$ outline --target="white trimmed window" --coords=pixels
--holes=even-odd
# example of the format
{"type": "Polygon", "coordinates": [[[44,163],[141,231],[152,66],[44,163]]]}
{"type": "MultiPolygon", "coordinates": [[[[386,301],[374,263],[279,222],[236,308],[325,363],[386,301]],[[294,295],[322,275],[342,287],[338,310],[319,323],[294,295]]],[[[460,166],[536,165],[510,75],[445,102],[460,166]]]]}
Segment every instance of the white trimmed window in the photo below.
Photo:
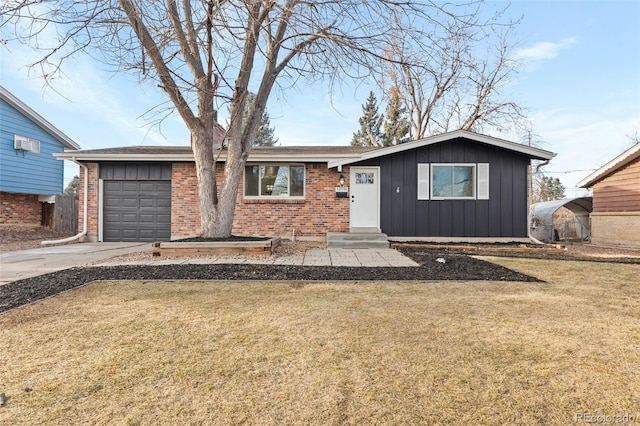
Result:
{"type": "Polygon", "coordinates": [[[305,171],[304,165],[272,164],[255,164],[245,166],[244,177],[244,196],[254,198],[304,198],[304,193],[305,171]]]}
{"type": "Polygon", "coordinates": [[[489,195],[489,163],[435,163],[431,164],[421,163],[418,166],[418,185],[417,196],[418,200],[475,199],[488,199],[489,195]]]}

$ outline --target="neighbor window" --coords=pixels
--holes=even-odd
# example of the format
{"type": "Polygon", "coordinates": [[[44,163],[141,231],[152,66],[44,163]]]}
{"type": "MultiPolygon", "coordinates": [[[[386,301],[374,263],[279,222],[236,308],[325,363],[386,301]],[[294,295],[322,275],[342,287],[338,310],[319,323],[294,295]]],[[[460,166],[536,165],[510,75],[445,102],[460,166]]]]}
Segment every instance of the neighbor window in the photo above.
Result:
{"type": "Polygon", "coordinates": [[[489,163],[467,164],[438,164],[418,163],[418,177],[417,196],[418,200],[441,199],[489,199],[489,163]]]}
{"type": "Polygon", "coordinates": [[[304,197],[304,165],[245,165],[244,195],[250,197],[304,197]]]}

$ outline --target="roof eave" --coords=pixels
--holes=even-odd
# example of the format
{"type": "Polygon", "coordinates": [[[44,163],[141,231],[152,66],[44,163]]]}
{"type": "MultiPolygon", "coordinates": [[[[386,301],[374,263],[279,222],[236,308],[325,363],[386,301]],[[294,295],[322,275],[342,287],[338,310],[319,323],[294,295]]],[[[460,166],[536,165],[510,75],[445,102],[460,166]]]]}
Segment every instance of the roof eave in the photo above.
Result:
{"type": "Polygon", "coordinates": [[[555,157],[555,153],[537,148],[500,139],[463,130],[457,130],[455,131],[441,134],[402,144],[371,151],[365,152],[355,159],[346,159],[329,162],[329,168],[339,167],[356,162],[379,157],[425,146],[443,142],[460,137],[521,153],[527,155],[533,159],[544,160],[549,160],[555,157]]]}
{"type": "MultiPolygon", "coordinates": [[[[184,154],[138,154],[116,153],[96,153],[77,151],[65,151],[65,152],[53,154],[57,159],[64,160],[89,161],[188,161],[192,162],[195,161],[194,157],[192,153],[184,154]]],[[[325,154],[307,155],[300,154],[294,155],[288,154],[270,155],[262,153],[249,155],[247,162],[318,162],[327,163],[331,161],[342,160],[346,158],[354,157],[358,154],[342,155],[329,155],[325,154]]],[[[226,157],[223,154],[217,161],[224,162],[226,157]]]]}
{"type": "Polygon", "coordinates": [[[34,122],[57,140],[64,145],[65,148],[72,149],[80,149],[80,146],[74,141],[32,109],[2,86],[0,86],[0,94],[1,98],[14,108],[26,116],[34,122]]]}
{"type": "Polygon", "coordinates": [[[637,143],[630,148],[619,155],[583,179],[576,184],[578,188],[589,188],[631,162],[640,157],[640,143],[637,143]]]}

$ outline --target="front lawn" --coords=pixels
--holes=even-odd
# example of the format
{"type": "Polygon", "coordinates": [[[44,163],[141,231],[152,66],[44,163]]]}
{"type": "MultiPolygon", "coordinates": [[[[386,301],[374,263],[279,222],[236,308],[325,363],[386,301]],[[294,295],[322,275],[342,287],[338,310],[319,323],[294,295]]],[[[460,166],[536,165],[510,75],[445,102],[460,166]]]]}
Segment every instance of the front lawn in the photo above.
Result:
{"type": "Polygon", "coordinates": [[[491,258],[495,262],[549,282],[545,283],[481,282],[331,282],[327,283],[273,282],[116,281],[95,283],[0,315],[0,392],[7,395],[6,405],[0,408],[0,424],[462,424],[568,424],[586,415],[633,416],[640,422],[640,265],[541,260],[491,258]]]}

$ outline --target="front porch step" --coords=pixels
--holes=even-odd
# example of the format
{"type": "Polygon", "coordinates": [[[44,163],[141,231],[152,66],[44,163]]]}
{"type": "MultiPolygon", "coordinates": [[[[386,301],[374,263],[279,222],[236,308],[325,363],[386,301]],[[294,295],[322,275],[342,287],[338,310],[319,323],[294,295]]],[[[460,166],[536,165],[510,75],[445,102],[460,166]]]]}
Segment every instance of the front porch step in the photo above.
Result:
{"type": "Polygon", "coordinates": [[[327,248],[389,248],[390,246],[386,234],[379,232],[372,232],[367,232],[332,233],[327,233],[327,248]]]}

